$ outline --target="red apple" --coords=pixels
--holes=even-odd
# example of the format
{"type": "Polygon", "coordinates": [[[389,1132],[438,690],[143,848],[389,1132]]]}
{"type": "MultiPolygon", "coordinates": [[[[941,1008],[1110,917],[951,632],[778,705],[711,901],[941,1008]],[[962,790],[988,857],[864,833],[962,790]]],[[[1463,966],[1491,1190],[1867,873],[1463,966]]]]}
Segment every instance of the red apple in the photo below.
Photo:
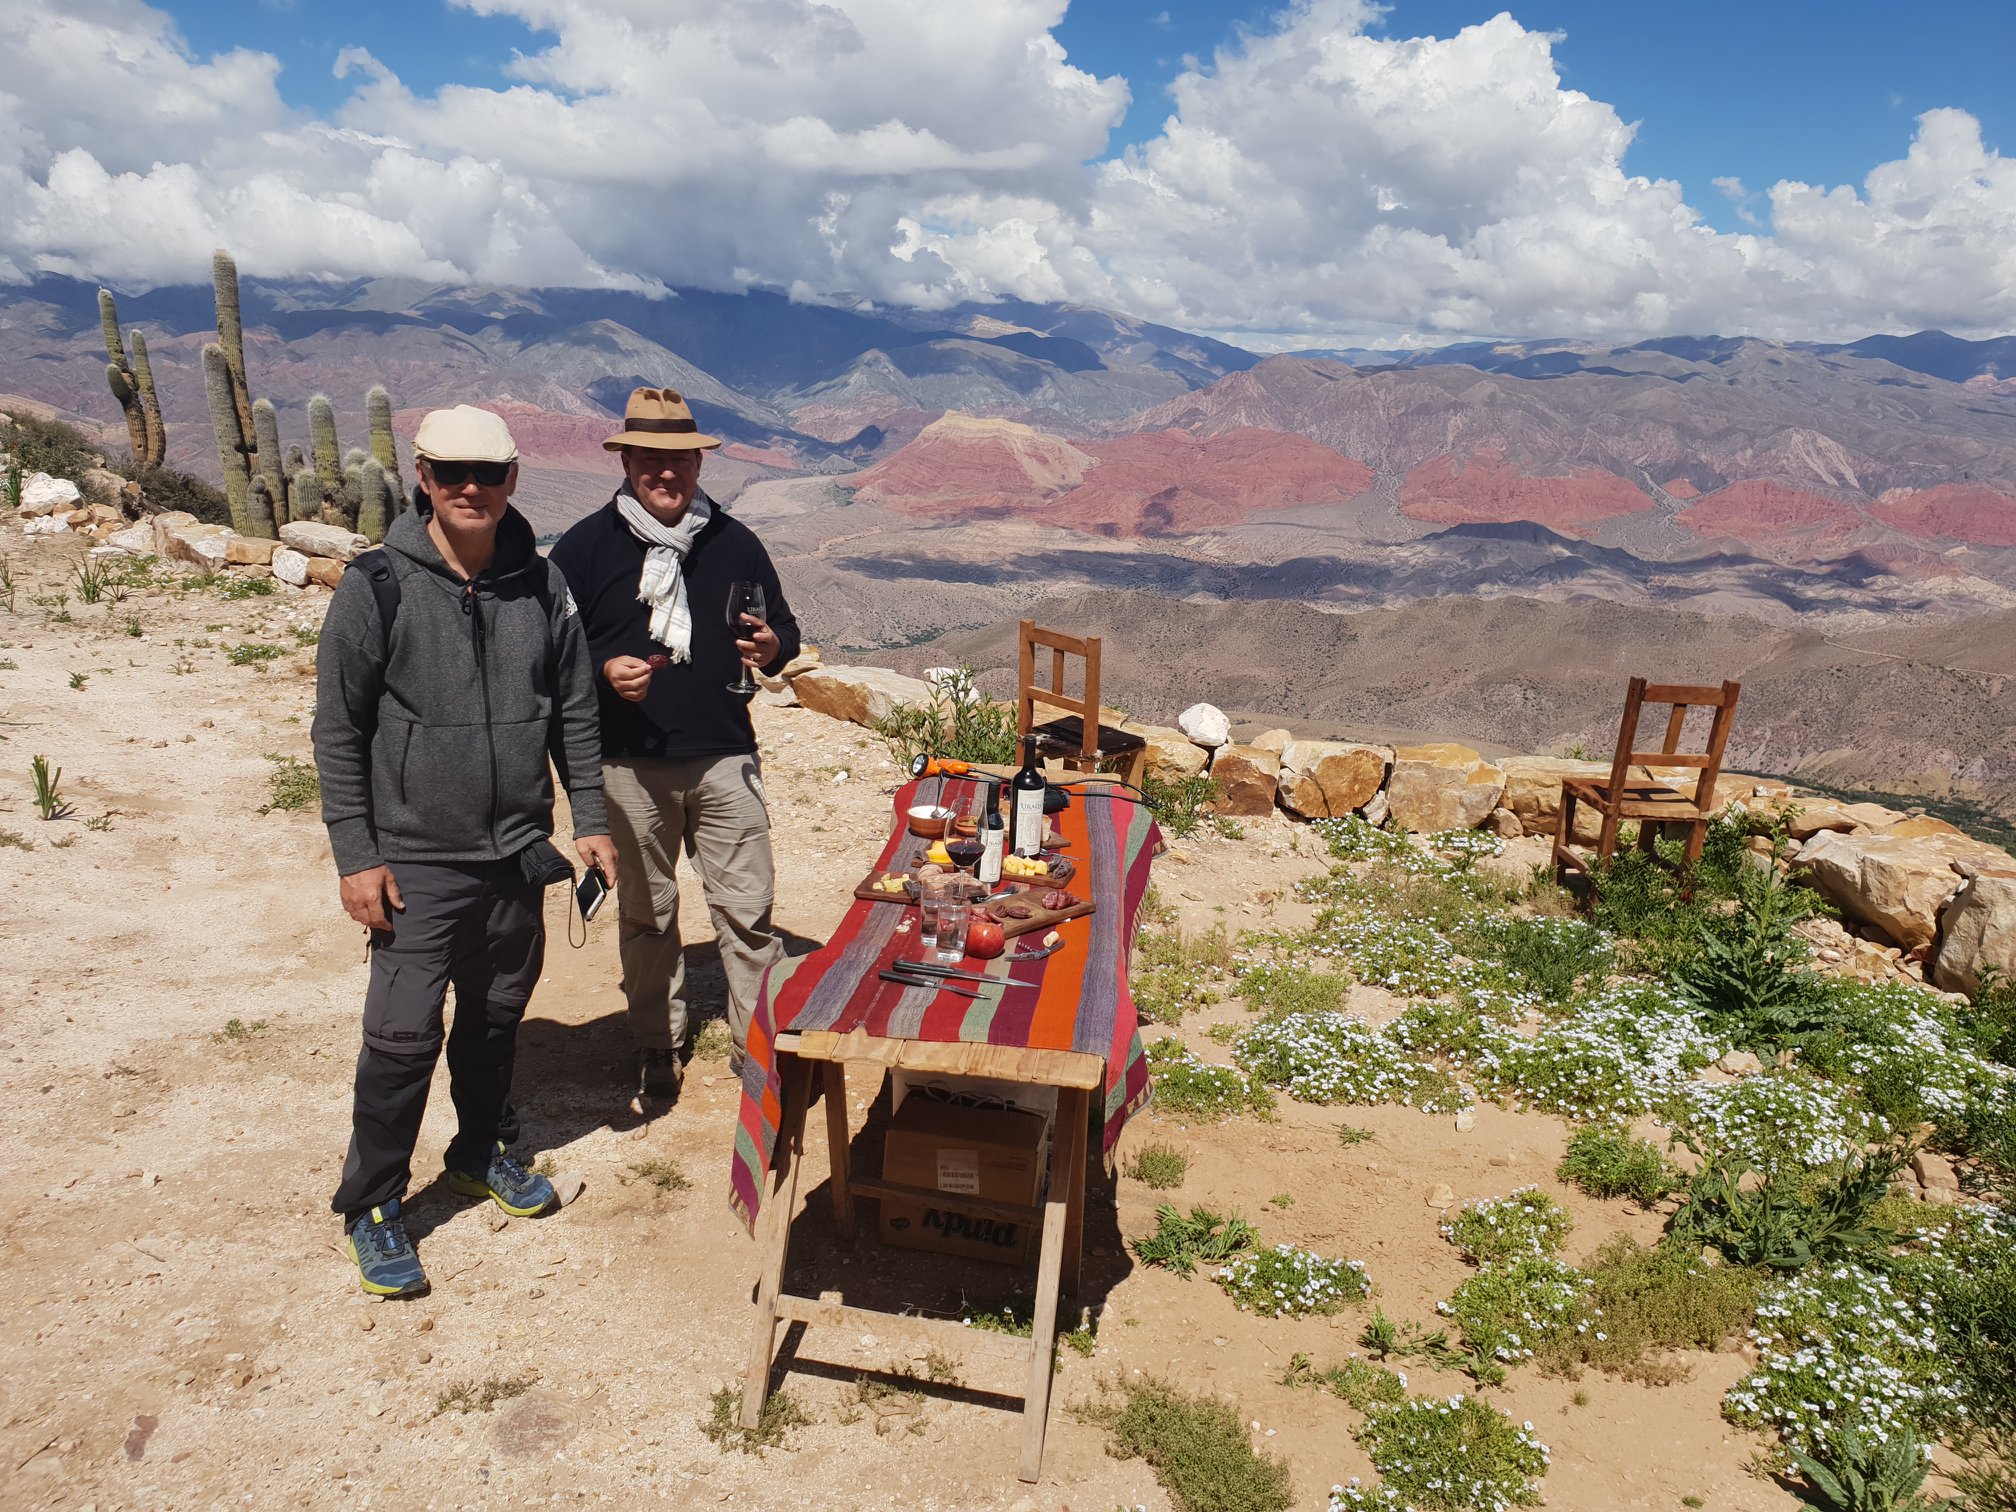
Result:
{"type": "Polygon", "coordinates": [[[980,918],[972,921],[968,929],[966,945],[967,952],[976,958],[990,959],[1000,956],[1005,946],[1005,934],[1001,925],[989,919],[980,918]]]}

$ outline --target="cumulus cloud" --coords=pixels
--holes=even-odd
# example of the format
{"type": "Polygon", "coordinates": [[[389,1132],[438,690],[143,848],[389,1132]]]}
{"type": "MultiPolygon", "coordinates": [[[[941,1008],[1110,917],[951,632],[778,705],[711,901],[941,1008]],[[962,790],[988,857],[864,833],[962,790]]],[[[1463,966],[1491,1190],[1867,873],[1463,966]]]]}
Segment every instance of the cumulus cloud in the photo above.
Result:
{"type": "Polygon", "coordinates": [[[646,0],[460,0],[470,11],[515,16],[554,40],[515,62],[508,86],[415,92],[360,45],[343,47],[335,67],[351,94],[328,120],[290,109],[277,88],[278,60],[253,52],[195,56],[166,16],[138,0],[16,0],[0,18],[11,67],[0,86],[0,277],[48,269],[140,282],[202,278],[212,246],[230,244],[249,274],[336,277],[398,273],[438,280],[591,286],[764,285],[928,306],[993,295],[1090,302],[1267,344],[1501,335],[1622,336],[1705,330],[1812,336],[1937,325],[1969,333],[2016,328],[2016,172],[1960,110],[1928,112],[1899,160],[1874,167],[1860,187],[1713,182],[1747,224],[1737,235],[1706,225],[1679,184],[1628,171],[1633,128],[1608,104],[1561,85],[1551,37],[1501,16],[1447,38],[1386,37],[1372,0],[1300,0],[1205,60],[1186,60],[1154,138],[1105,160],[1130,87],[1075,67],[1052,35],[1065,0],[972,0],[957,8],[894,0],[749,0],[703,10],[646,0]]]}

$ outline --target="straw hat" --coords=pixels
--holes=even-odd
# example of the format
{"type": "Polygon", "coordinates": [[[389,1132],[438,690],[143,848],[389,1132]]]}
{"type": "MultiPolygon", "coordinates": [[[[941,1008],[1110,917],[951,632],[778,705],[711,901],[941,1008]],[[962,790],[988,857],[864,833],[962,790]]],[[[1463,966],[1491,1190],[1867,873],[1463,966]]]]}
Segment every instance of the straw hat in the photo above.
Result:
{"type": "Polygon", "coordinates": [[[603,443],[605,450],[615,451],[625,446],[659,450],[714,449],[722,444],[720,438],[699,432],[690,408],[679,392],[669,388],[659,389],[640,387],[632,391],[626,404],[624,430],[603,443]]]}

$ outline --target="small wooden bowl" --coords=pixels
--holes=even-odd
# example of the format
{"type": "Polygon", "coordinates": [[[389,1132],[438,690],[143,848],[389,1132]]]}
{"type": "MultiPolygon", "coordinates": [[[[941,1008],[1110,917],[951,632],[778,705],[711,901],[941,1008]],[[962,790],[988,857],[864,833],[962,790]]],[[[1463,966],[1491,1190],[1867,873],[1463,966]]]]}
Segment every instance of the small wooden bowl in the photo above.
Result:
{"type": "Polygon", "coordinates": [[[959,836],[970,838],[976,836],[979,830],[979,821],[971,816],[963,816],[954,819],[951,823],[951,832],[959,836]]]}
{"type": "Polygon", "coordinates": [[[909,808],[906,813],[907,827],[910,833],[921,838],[936,840],[944,837],[953,815],[951,810],[936,806],[927,805],[909,808]]]}

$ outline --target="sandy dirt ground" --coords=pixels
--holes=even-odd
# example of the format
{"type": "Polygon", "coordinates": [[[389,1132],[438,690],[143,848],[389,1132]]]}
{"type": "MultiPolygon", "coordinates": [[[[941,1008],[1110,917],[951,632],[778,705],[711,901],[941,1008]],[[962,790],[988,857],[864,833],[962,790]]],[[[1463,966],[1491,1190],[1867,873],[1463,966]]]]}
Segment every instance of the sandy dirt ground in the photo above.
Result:
{"type": "MultiPolygon", "coordinates": [[[[1151,1227],[1156,1195],[1127,1179],[1094,1180],[1086,1276],[1099,1342],[1089,1359],[1063,1350],[1042,1483],[1017,1482],[1014,1386],[980,1356],[894,1412],[861,1409],[856,1376],[921,1363],[875,1336],[817,1330],[787,1341],[779,1381],[813,1420],[764,1457],[722,1452],[702,1431],[714,1391],[737,1378],[749,1343],[756,1250],[726,1204],[737,1089],[722,1061],[697,1060],[676,1106],[640,1106],[616,981],[613,909],[571,950],[553,892],[546,971],[521,1038],[517,1089],[530,1151],[586,1181],[572,1206],[532,1221],[453,1196],[436,1178],[454,1115],[438,1076],[407,1210],[434,1288],[423,1300],[380,1304],[361,1295],[328,1203],[342,1157],[365,971],[360,933],[340,912],[328,848],[313,814],[262,812],[274,756],[307,757],[313,649],[296,649],[328,601],[316,590],[229,602],[212,589],[135,591],[118,605],[53,604],[83,555],[74,540],[29,542],[9,523],[0,530],[17,597],[0,615],[0,840],[0,982],[0,1123],[8,1154],[0,1236],[0,1506],[21,1507],[640,1505],[847,1509],[1106,1509],[1169,1505],[1145,1464],[1109,1457],[1105,1432],[1073,1409],[1132,1372],[1163,1373],[1238,1401],[1260,1445],[1292,1466],[1300,1508],[1321,1508],[1331,1484],[1371,1470],[1348,1433],[1358,1417],[1333,1397],[1280,1384],[1295,1351],[1326,1367],[1348,1357],[1366,1310],[1304,1322],[1255,1320],[1208,1283],[1139,1268],[1122,1241],[1151,1227]],[[39,753],[60,769],[71,818],[43,823],[31,805],[30,762],[39,753]],[[457,1388],[520,1389],[486,1411],[440,1410],[457,1388]],[[665,1191],[634,1169],[672,1162],[690,1185],[665,1191]],[[238,666],[229,647],[285,646],[281,657],[238,666]]],[[[1246,1212],[1274,1239],[1366,1261],[1389,1314],[1425,1320],[1465,1273],[1423,1195],[1437,1181],[1467,1199],[1538,1181],[1578,1216],[1573,1258],[1619,1227],[1649,1236],[1657,1221],[1588,1200],[1551,1179],[1566,1132],[1557,1120],[1479,1109],[1474,1130],[1399,1108],[1319,1109],[1284,1103],[1279,1121],[1188,1129],[1151,1113],[1134,1120],[1122,1147],[1163,1138],[1192,1158],[1180,1199],[1246,1212]],[[1348,1119],[1378,1138],[1344,1150],[1335,1129],[1348,1119]]],[[[1487,1396],[1533,1422],[1554,1451],[1547,1504],[1574,1512],[1677,1507],[1685,1494],[1726,1512],[1790,1505],[1743,1469],[1754,1443],[1719,1420],[1719,1394],[1744,1368],[1737,1353],[1696,1359],[1691,1380],[1658,1390],[1594,1376],[1575,1384],[1524,1371],[1487,1396]]],[[[886,828],[896,768],[864,732],[791,708],[759,713],[777,832],[780,923],[800,950],[826,937],[886,828]]],[[[947,1316],[1027,1295],[1020,1272],[881,1249],[870,1225],[851,1255],[833,1243],[824,1180],[809,1183],[788,1285],[947,1316]]],[[[1260,902],[1317,865],[1314,846],[1276,819],[1171,846],[1157,883],[1191,928],[1288,916],[1295,906],[1260,902]]],[[[684,899],[697,1004],[718,1008],[721,978],[695,885],[684,899]]],[[[862,1160],[875,1161],[874,1088],[857,1072],[852,1113],[862,1160]]],[[[1184,1037],[1208,1059],[1227,1058],[1203,1031],[1234,1008],[1193,1016],[1184,1037]]],[[[1463,1391],[1465,1378],[1422,1372],[1415,1389],[1463,1391]]]]}

